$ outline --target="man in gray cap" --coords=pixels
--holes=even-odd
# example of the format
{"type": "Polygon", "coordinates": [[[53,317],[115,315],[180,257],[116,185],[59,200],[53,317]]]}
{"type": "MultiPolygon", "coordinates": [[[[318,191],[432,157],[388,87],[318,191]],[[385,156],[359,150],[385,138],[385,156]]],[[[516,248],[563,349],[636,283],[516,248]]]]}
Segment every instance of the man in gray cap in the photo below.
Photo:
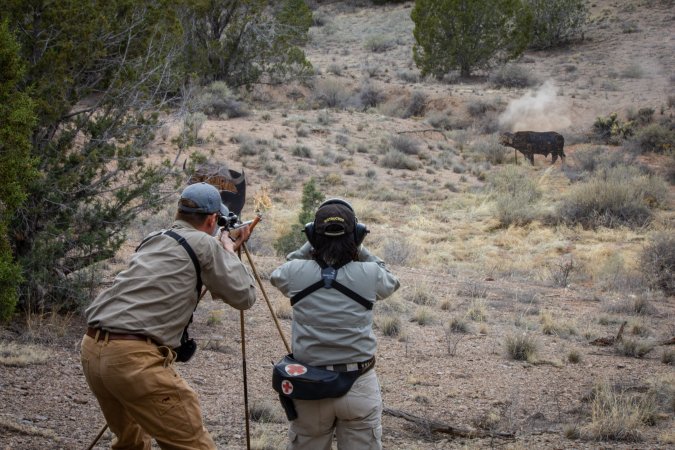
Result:
{"type": "Polygon", "coordinates": [[[373,319],[372,308],[375,301],[389,297],[399,288],[399,281],[385,266],[384,262],[361,245],[368,230],[357,220],[350,204],[340,199],[330,199],[319,206],[313,222],[306,225],[307,243],[287,257],[291,259],[272,273],[270,281],[284,295],[290,298],[293,309],[292,337],[292,354],[299,363],[341,373],[355,380],[349,391],[341,397],[306,400],[292,399],[297,417],[290,424],[288,450],[330,450],[335,432],[339,449],[362,450],[381,450],[381,424],[382,404],[378,380],[374,368],[375,363],[376,339],[372,327],[373,319]]]}
{"type": "Polygon", "coordinates": [[[249,309],[255,302],[254,280],[234,252],[250,235],[248,227],[241,228],[235,242],[225,230],[217,238],[218,218],[229,214],[216,187],[205,183],[197,183],[185,188],[180,198],[174,224],[171,229],[153,233],[144,239],[136,250],[127,269],[119,273],[110,287],[101,292],[85,311],[88,327],[81,345],[81,360],[86,380],[97,399],[110,429],[116,436],[111,448],[149,450],[153,437],[162,449],[217,449],[203,422],[197,394],[174,369],[172,364],[185,349],[194,351],[194,341],[187,340],[187,327],[198,302],[203,283],[214,299],[220,299],[239,310],[249,309]]]}

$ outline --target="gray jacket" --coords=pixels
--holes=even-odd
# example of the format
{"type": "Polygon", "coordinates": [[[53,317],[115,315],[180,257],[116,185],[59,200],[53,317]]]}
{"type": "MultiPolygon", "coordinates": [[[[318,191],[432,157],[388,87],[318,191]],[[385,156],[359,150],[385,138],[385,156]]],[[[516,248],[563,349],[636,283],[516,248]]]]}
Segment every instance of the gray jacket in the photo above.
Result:
{"type": "MultiPolygon", "coordinates": [[[[373,312],[335,289],[320,288],[295,304],[293,308],[292,341],[292,350],[295,358],[307,364],[318,366],[366,361],[375,355],[376,341],[372,328],[373,312]]],[[[338,270],[336,281],[356,292],[366,299],[373,302],[391,296],[400,286],[398,279],[385,267],[383,261],[361,247],[359,254],[359,261],[350,262],[338,270]]],[[[291,298],[300,291],[321,279],[321,269],[316,261],[308,259],[292,259],[275,270],[271,276],[271,283],[281,291],[284,296],[291,298]]],[[[287,258],[304,258],[309,257],[310,244],[306,244],[301,249],[290,254],[287,258]]]]}

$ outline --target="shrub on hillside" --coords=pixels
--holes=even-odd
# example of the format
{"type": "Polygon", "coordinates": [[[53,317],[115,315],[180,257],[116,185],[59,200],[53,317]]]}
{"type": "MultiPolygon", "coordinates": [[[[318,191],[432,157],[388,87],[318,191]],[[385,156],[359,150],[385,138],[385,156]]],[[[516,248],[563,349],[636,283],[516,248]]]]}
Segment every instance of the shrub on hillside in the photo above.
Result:
{"type": "Polygon", "coordinates": [[[535,86],[539,83],[539,80],[535,77],[525,68],[519,65],[511,64],[502,66],[490,75],[489,80],[494,87],[499,88],[505,87],[508,88],[523,88],[535,86]]]}
{"type": "Polygon", "coordinates": [[[507,336],[504,343],[506,351],[509,357],[514,360],[532,362],[536,360],[538,349],[538,344],[536,340],[533,336],[524,333],[522,334],[507,336]]]}
{"type": "Polygon", "coordinates": [[[365,45],[365,49],[371,52],[376,53],[382,53],[388,51],[396,46],[396,40],[393,36],[381,35],[377,35],[371,36],[366,40],[365,45]]]}
{"type": "Polygon", "coordinates": [[[401,238],[397,237],[396,239],[387,239],[384,243],[382,250],[382,257],[386,263],[396,265],[406,265],[414,256],[415,250],[412,244],[405,238],[401,238]]]}
{"type": "Polygon", "coordinates": [[[663,290],[668,295],[675,295],[675,238],[672,234],[660,233],[653,236],[650,241],[644,248],[640,256],[640,266],[648,283],[654,288],[663,290]]]}
{"type": "Polygon", "coordinates": [[[404,153],[400,151],[395,149],[391,149],[384,154],[380,161],[381,166],[386,168],[399,169],[416,170],[418,167],[418,163],[410,158],[404,153]]]}
{"type": "Polygon", "coordinates": [[[526,2],[529,6],[533,15],[531,48],[542,49],[559,46],[567,43],[576,36],[583,36],[583,29],[588,18],[589,11],[585,0],[527,0],[526,2]]]}
{"type": "Polygon", "coordinates": [[[652,175],[643,173],[637,168],[629,166],[619,166],[595,174],[585,182],[580,183],[572,188],[568,194],[564,196],[557,210],[558,220],[569,225],[579,224],[588,228],[594,228],[599,226],[614,227],[620,226],[639,227],[647,225],[652,220],[652,213],[651,208],[664,203],[667,197],[667,186],[664,181],[652,175]]]}
{"type": "Polygon", "coordinates": [[[361,87],[359,94],[359,98],[362,108],[365,109],[375,107],[383,101],[385,100],[385,96],[382,90],[373,84],[369,82],[365,82],[361,87]]]}
{"type": "Polygon", "coordinates": [[[511,150],[499,143],[497,136],[493,135],[484,139],[480,139],[471,146],[472,151],[484,157],[485,160],[492,164],[498,165],[506,162],[507,157],[511,154],[511,150]]]}
{"type": "Polygon", "coordinates": [[[428,115],[426,119],[427,123],[431,126],[436,129],[444,130],[448,130],[452,129],[455,122],[450,118],[451,110],[447,110],[442,112],[435,112],[428,115]]]}
{"type": "Polygon", "coordinates": [[[497,218],[503,226],[518,225],[524,225],[537,219],[540,214],[536,205],[542,194],[536,184],[529,176],[527,170],[516,166],[507,166],[489,179],[489,184],[495,193],[497,218]]]}
{"type": "Polygon", "coordinates": [[[410,98],[408,103],[402,115],[402,118],[406,118],[419,116],[423,116],[426,110],[427,96],[424,92],[420,91],[414,91],[410,98]]]}
{"type": "Polygon", "coordinates": [[[318,79],[314,85],[314,98],[319,107],[334,108],[344,108],[346,105],[350,95],[348,89],[345,84],[335,79],[329,78],[331,79],[318,79]]]}
{"type": "Polygon", "coordinates": [[[581,149],[575,152],[572,156],[576,167],[583,172],[592,173],[597,171],[606,170],[624,164],[625,154],[619,151],[614,151],[601,147],[595,147],[588,149],[581,149]]]}
{"type": "Polygon", "coordinates": [[[634,109],[629,109],[626,113],[628,120],[636,122],[638,125],[643,126],[647,125],[652,122],[655,111],[653,108],[649,107],[639,108],[636,112],[634,109]]]}
{"type": "Polygon", "coordinates": [[[237,100],[225,82],[217,81],[203,88],[197,97],[197,109],[201,111],[210,117],[218,118],[224,116],[228,118],[232,118],[248,116],[249,112],[244,103],[237,100]]]}
{"type": "Polygon", "coordinates": [[[675,151],[675,130],[659,124],[650,124],[638,131],[635,135],[634,140],[642,153],[650,152],[666,154],[675,151]]]}
{"type": "Polygon", "coordinates": [[[479,117],[483,116],[489,112],[497,110],[497,106],[494,100],[489,101],[481,100],[471,101],[467,106],[467,110],[470,116],[475,117],[479,117]]]}
{"type": "Polygon", "coordinates": [[[419,142],[415,139],[407,135],[403,134],[395,134],[390,137],[390,143],[391,147],[407,155],[415,155],[419,154],[419,142]]]}
{"type": "Polygon", "coordinates": [[[591,395],[591,422],[582,429],[584,433],[589,439],[619,441],[638,441],[642,439],[643,426],[653,421],[657,406],[653,394],[649,392],[645,394],[622,391],[605,382],[595,385],[591,395]]]}

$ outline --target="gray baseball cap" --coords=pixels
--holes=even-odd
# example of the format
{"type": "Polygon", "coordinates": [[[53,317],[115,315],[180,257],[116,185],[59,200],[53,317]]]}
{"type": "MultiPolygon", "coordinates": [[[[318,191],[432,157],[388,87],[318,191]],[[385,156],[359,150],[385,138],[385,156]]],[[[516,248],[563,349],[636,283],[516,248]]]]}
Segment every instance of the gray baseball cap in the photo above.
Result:
{"type": "Polygon", "coordinates": [[[226,218],[229,214],[228,208],[222,203],[220,194],[216,187],[204,182],[188,185],[181,194],[181,199],[189,200],[194,203],[197,207],[189,207],[179,202],[179,210],[183,212],[194,213],[202,213],[206,214],[219,213],[226,218]]]}

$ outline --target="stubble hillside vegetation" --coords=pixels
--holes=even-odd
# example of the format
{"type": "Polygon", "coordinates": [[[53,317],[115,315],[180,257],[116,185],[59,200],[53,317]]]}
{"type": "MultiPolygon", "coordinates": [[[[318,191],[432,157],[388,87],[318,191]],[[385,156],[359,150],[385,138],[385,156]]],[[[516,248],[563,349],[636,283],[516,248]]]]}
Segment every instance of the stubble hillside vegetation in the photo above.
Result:
{"type": "MultiPolygon", "coordinates": [[[[674,149],[675,79],[674,10],[672,1],[595,0],[587,3],[589,15],[582,34],[563,47],[525,51],[517,60],[463,77],[453,70],[440,77],[423,75],[413,59],[413,1],[379,5],[364,1],[312,2],[312,26],[302,47],[314,73],[291,81],[265,80],[240,88],[220,82],[192,86],[180,107],[158,111],[164,123],[148,145],[147,162],[214,163],[247,173],[247,202],[242,219],[263,215],[242,258],[258,272],[271,309],[261,294],[253,309],[245,313],[248,397],[251,421],[251,449],[285,449],[287,424],[270,383],[271,363],[286,352],[270,315],[270,308],[289,337],[291,308],[266,280],[300,232],[303,199],[310,193],[347,199],[370,230],[364,245],[387,262],[403,285],[393,297],[375,305],[378,367],[384,402],[383,441],[384,449],[417,450],[456,448],[671,448],[675,443],[675,326],[674,149]],[[498,144],[500,131],[556,131],[565,136],[564,163],[536,154],[533,167],[522,154],[498,144]]],[[[105,423],[80,371],[78,347],[85,324],[78,313],[32,312],[0,330],[0,448],[86,448],[105,423]]],[[[246,449],[239,313],[206,297],[190,326],[200,345],[196,358],[177,368],[200,395],[206,425],[221,449],[246,449]]],[[[179,188],[167,184],[161,189],[166,202],[154,213],[137,213],[122,249],[87,273],[100,287],[111,282],[146,233],[171,224],[179,188]]],[[[109,448],[112,434],[105,432],[95,449],[109,448]]]]}

